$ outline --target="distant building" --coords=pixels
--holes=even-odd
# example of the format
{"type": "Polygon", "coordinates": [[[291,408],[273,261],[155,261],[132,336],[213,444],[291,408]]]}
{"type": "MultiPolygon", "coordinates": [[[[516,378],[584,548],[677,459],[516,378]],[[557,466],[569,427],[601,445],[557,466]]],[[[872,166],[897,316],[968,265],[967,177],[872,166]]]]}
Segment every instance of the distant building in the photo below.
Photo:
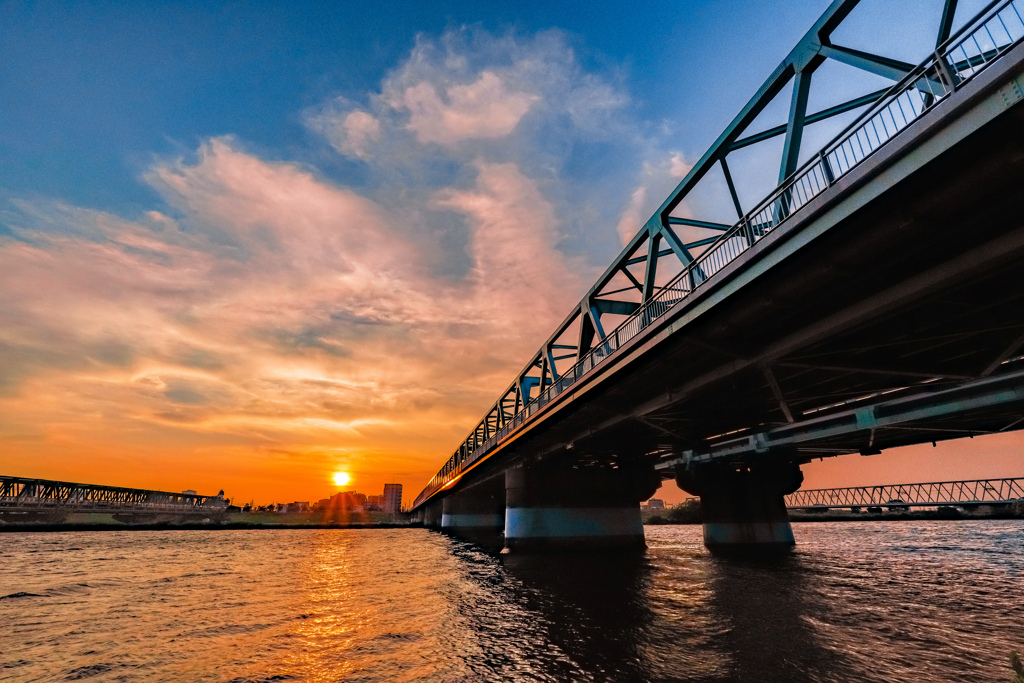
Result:
{"type": "Polygon", "coordinates": [[[383,496],[384,500],[383,511],[386,513],[398,513],[402,511],[402,484],[385,484],[383,496]]]}
{"type": "Polygon", "coordinates": [[[327,512],[332,514],[338,512],[361,512],[366,509],[367,501],[367,495],[351,490],[338,493],[332,496],[328,499],[322,499],[312,506],[313,511],[327,512]]]}
{"type": "Polygon", "coordinates": [[[665,509],[665,505],[663,500],[654,498],[652,498],[647,501],[646,506],[647,509],[665,509]]]}
{"type": "Polygon", "coordinates": [[[328,498],[322,499],[310,506],[310,510],[333,517],[342,512],[346,517],[348,513],[358,513],[375,511],[394,512],[401,512],[402,506],[402,484],[385,484],[383,495],[368,495],[352,490],[342,491],[328,498]]]}
{"type": "Polygon", "coordinates": [[[367,496],[354,490],[350,490],[340,495],[348,496],[349,504],[349,509],[356,511],[364,511],[366,508],[367,500],[367,496]]]}

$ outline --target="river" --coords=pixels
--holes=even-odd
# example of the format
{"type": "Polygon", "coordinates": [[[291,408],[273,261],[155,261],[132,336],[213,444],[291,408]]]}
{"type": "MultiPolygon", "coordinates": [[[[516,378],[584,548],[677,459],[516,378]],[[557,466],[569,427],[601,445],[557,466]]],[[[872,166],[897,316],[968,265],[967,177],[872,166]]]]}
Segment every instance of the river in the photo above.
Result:
{"type": "Polygon", "coordinates": [[[973,520],[794,524],[799,547],[781,562],[753,562],[711,557],[701,544],[699,526],[647,526],[648,550],[640,556],[498,556],[435,532],[420,529],[348,530],[131,531],[0,534],[0,680],[27,681],[660,681],[1011,681],[1008,652],[1024,649],[1024,521],[973,520]]]}

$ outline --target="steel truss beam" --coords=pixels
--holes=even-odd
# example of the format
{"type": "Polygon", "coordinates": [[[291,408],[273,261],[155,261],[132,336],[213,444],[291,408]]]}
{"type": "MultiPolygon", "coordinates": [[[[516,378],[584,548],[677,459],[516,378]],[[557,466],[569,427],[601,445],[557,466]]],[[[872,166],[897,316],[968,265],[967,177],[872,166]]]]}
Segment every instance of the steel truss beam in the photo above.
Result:
{"type": "Polygon", "coordinates": [[[899,507],[908,506],[954,506],[988,504],[1004,504],[1024,500],[1024,478],[972,480],[825,489],[800,490],[786,497],[786,504],[789,509],[842,508],[894,505],[899,507]]]}
{"type": "MultiPolygon", "coordinates": [[[[701,451],[690,450],[659,463],[658,468],[667,471],[677,466],[688,467],[705,463],[793,453],[799,450],[814,457],[816,447],[820,444],[839,448],[842,452],[853,453],[874,447],[873,439],[878,430],[914,427],[930,431],[929,421],[971,411],[981,411],[1001,408],[1024,411],[1024,370],[1014,373],[976,381],[939,391],[930,391],[924,387],[918,393],[800,421],[773,428],[754,430],[741,437],[718,442],[701,451]]],[[[967,436],[966,430],[960,430],[956,435],[967,436]]]]}
{"type": "Polygon", "coordinates": [[[48,480],[0,476],[0,511],[51,509],[87,512],[118,511],[141,512],[175,512],[179,513],[222,512],[227,508],[227,502],[221,495],[211,496],[94,485],[48,480]]]}

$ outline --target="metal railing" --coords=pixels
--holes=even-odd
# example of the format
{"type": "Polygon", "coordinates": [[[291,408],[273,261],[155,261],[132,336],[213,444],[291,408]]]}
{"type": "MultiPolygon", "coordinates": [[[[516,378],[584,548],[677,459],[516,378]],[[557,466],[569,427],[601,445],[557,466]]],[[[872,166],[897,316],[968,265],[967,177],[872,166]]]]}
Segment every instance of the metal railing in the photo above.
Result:
{"type": "Polygon", "coordinates": [[[1009,503],[1024,500],[1024,478],[973,480],[827,489],[801,490],[786,497],[786,506],[790,509],[806,509],[872,507],[892,506],[899,507],[948,505],[953,506],[1009,503]]]}
{"type": "Polygon", "coordinates": [[[414,507],[457,479],[460,474],[551,401],[590,372],[637,335],[844,176],[899,133],[1024,38],[1024,0],[1000,0],[989,5],[894,86],[753,209],[713,243],[705,251],[599,343],[484,440],[459,450],[428,483],[414,502],[414,507]]]}

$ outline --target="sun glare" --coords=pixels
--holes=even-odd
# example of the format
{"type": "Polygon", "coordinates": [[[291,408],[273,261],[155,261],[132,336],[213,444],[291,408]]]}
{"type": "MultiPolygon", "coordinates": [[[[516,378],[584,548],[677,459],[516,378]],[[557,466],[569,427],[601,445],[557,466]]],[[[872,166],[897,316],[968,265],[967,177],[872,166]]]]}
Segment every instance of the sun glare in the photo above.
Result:
{"type": "Polygon", "coordinates": [[[333,479],[336,486],[344,486],[350,482],[350,475],[345,472],[337,472],[333,474],[333,479]]]}

